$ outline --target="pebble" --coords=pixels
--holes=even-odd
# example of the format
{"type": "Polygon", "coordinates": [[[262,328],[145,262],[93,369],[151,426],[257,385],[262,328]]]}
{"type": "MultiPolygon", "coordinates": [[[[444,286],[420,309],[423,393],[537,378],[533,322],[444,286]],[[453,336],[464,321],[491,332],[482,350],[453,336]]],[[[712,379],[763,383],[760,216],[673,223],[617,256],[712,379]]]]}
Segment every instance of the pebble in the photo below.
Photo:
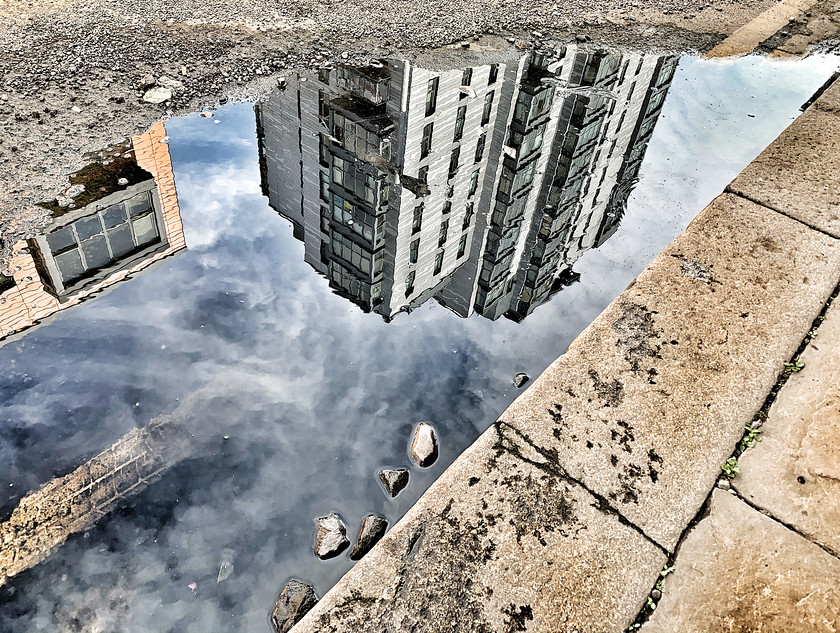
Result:
{"type": "Polygon", "coordinates": [[[350,543],[346,536],[346,526],[338,514],[331,512],[328,516],[315,519],[318,526],[314,551],[317,556],[323,560],[335,557],[350,545],[350,543]]]}
{"type": "Polygon", "coordinates": [[[513,383],[516,388],[520,388],[526,384],[530,379],[529,374],[519,372],[514,376],[513,383]]]}
{"type": "Polygon", "coordinates": [[[142,98],[143,101],[148,103],[157,104],[162,103],[171,99],[173,94],[171,89],[163,87],[155,87],[145,92],[142,98]]]}
{"type": "Polygon", "coordinates": [[[278,597],[275,607],[272,613],[271,620],[276,633],[286,633],[311,610],[318,600],[314,587],[296,579],[292,579],[286,585],[278,597]]]}
{"type": "Polygon", "coordinates": [[[415,428],[410,447],[410,452],[411,458],[416,465],[424,468],[432,465],[438,459],[438,443],[436,434],[432,426],[424,422],[420,422],[415,428]]]}
{"type": "Polygon", "coordinates": [[[650,594],[652,599],[654,600],[658,600],[662,597],[662,593],[661,591],[657,589],[653,589],[650,594]]]}
{"type": "Polygon", "coordinates": [[[397,496],[407,485],[409,481],[409,470],[404,469],[384,469],[379,471],[379,477],[389,495],[393,498],[397,496]]]}

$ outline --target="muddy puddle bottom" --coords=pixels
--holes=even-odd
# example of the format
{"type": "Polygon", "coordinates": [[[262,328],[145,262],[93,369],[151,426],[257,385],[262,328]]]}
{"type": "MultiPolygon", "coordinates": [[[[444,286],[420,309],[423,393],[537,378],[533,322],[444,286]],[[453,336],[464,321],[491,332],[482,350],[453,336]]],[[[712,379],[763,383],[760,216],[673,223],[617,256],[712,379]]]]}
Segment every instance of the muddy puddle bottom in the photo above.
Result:
{"type": "Polygon", "coordinates": [[[754,57],[719,62],[667,55],[589,53],[571,47],[548,56],[530,54],[475,66],[382,60],[367,68],[335,68],[286,80],[269,100],[156,123],[147,134],[106,149],[50,206],[55,219],[43,234],[18,247],[11,274],[0,277],[0,511],[0,631],[270,632],[269,614],[279,591],[292,576],[308,580],[323,594],[353,565],[346,553],[325,562],[313,556],[314,519],[337,511],[354,539],[363,516],[378,512],[393,525],[437,476],[516,398],[515,374],[537,376],[698,212],[785,127],[838,66],[838,58],[816,56],[797,62],[774,62],[754,57]],[[440,458],[425,470],[412,465],[406,450],[414,424],[431,422],[440,438],[440,458]],[[388,468],[409,468],[410,484],[394,499],[385,494],[377,473],[388,468]]]}

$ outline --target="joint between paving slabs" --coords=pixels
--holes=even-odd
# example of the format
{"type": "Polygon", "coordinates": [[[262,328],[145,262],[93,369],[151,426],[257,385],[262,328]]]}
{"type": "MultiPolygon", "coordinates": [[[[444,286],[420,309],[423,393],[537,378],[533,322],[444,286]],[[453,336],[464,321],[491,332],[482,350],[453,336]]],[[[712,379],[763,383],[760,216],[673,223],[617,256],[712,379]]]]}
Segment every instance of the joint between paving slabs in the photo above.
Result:
{"type": "Polygon", "coordinates": [[[740,500],[753,509],[789,530],[793,532],[820,548],[828,554],[840,561],[840,553],[832,548],[821,543],[804,533],[794,526],[785,522],[777,517],[771,512],[765,509],[738,493],[737,488],[732,488],[736,492],[735,496],[740,500]]]}
{"type": "Polygon", "coordinates": [[[644,532],[644,530],[624,516],[606,497],[592,490],[579,480],[568,473],[559,463],[556,456],[536,445],[528,436],[504,421],[499,420],[494,425],[500,437],[496,449],[504,451],[521,460],[554,476],[565,480],[584,489],[589,494],[597,500],[593,507],[606,514],[613,515],[621,524],[631,528],[667,556],[671,554],[667,549],[644,532]],[[520,443],[524,443],[532,451],[536,452],[541,460],[530,457],[523,453],[520,443]],[[517,440],[511,439],[510,434],[516,434],[517,440]]]}
{"type": "MultiPolygon", "coordinates": [[[[797,364],[802,354],[818,333],[819,328],[825,320],[825,315],[840,293],[840,283],[838,283],[821,310],[819,315],[813,321],[812,326],[783,370],[774,386],[768,394],[763,404],[752,420],[732,454],[737,464],[737,459],[749,446],[742,448],[742,442],[753,432],[761,427],[778,395],[779,391],[793,373],[800,371],[804,367],[797,364]]],[[[674,566],[683,542],[694,527],[708,514],[712,495],[717,486],[713,486],[694,518],[687,525],[683,531],[660,576],[652,588],[647,602],[642,608],[631,626],[627,628],[627,633],[634,633],[646,622],[653,613],[663,592],[659,584],[674,566]],[[651,595],[655,589],[660,591],[659,597],[654,599],[651,595]]],[[[750,507],[791,531],[801,536],[835,558],[840,559],[840,553],[816,541],[793,526],[784,522],[765,509],[746,499],[737,490],[737,483],[731,489],[731,493],[750,507]]]]}
{"type": "Polygon", "coordinates": [[[796,217],[790,215],[784,211],[750,196],[736,189],[731,188],[731,185],[725,188],[724,193],[736,196],[779,214],[800,224],[811,230],[815,231],[836,240],[840,239],[840,235],[836,235],[796,217]]]}

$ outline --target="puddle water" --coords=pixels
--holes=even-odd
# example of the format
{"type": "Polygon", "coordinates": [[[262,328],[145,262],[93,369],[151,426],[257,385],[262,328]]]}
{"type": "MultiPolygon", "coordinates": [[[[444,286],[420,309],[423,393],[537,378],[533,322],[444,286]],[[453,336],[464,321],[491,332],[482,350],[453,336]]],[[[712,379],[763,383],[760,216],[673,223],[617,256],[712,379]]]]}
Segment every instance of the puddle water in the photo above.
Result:
{"type": "Polygon", "coordinates": [[[0,277],[0,463],[10,465],[0,473],[0,584],[0,625],[2,631],[270,631],[268,616],[279,590],[292,575],[311,581],[322,595],[352,564],[346,554],[324,562],[312,555],[314,518],[338,511],[354,538],[363,515],[378,511],[393,524],[444,469],[516,397],[515,373],[539,374],[696,214],[799,113],[799,108],[837,67],[837,58],[815,57],[791,64],[756,58],[709,62],[688,57],[582,52],[571,47],[553,56],[524,55],[489,65],[427,67],[399,61],[362,69],[338,68],[287,82],[266,102],[160,122],[129,146],[108,147],[108,163],[75,179],[86,188],[54,201],[55,222],[15,255],[13,275],[0,277]],[[429,469],[412,468],[408,488],[391,500],[377,481],[380,467],[408,467],[407,445],[414,423],[432,422],[440,437],[440,459],[429,469]]]}

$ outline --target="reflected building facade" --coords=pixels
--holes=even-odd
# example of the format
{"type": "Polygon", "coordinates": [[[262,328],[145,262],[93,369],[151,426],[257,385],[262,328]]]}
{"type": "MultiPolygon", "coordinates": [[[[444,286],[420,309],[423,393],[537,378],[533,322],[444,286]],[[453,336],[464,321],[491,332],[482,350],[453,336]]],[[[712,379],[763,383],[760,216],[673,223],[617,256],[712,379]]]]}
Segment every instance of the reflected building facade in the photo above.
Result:
{"type": "Polygon", "coordinates": [[[476,311],[491,320],[503,316],[519,321],[579,276],[571,268],[584,252],[597,247],[616,232],[679,58],[580,50],[571,45],[550,55],[529,53],[478,66],[433,71],[407,61],[385,61],[369,67],[340,67],[321,71],[317,77],[295,77],[256,110],[263,191],[272,207],[293,224],[295,236],[305,243],[305,260],[328,279],[334,290],[368,311],[376,311],[388,320],[433,298],[464,318],[476,311]]]}
{"type": "Polygon", "coordinates": [[[14,255],[10,263],[11,275],[0,275],[0,346],[13,335],[24,331],[59,311],[73,306],[96,293],[100,293],[168,256],[186,248],[168,145],[164,142],[166,134],[163,123],[158,121],[146,134],[133,137],[127,144],[108,148],[107,155],[70,177],[77,189],[75,197],[47,204],[53,215],[53,220],[44,232],[16,245],[14,255]]]}

